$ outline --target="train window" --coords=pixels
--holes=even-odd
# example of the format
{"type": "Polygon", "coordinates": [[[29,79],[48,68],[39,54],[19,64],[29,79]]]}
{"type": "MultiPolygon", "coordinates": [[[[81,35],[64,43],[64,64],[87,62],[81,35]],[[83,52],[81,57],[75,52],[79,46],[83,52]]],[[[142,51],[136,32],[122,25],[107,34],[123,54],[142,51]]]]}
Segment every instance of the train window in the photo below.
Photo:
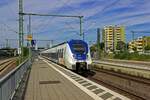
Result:
{"type": "Polygon", "coordinates": [[[62,57],[63,59],[64,52],[63,48],[62,51],[62,57]]]}
{"type": "Polygon", "coordinates": [[[84,53],[86,50],[85,46],[82,44],[73,44],[72,47],[73,45],[73,50],[76,52],[80,53],[84,53]]]}
{"type": "Polygon", "coordinates": [[[61,58],[61,49],[59,49],[59,58],[61,58]]]}
{"type": "Polygon", "coordinates": [[[63,58],[63,49],[61,49],[61,58],[63,58]]]}
{"type": "Polygon", "coordinates": [[[60,55],[60,50],[58,48],[58,59],[60,55]]]}
{"type": "Polygon", "coordinates": [[[58,56],[59,58],[63,58],[63,49],[59,49],[58,52],[58,56]]]}

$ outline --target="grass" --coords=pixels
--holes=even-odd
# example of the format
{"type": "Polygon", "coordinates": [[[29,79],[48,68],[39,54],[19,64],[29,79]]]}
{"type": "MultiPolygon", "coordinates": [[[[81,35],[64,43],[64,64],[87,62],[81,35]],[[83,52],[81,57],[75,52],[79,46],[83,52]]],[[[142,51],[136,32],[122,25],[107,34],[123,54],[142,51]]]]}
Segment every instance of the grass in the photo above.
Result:
{"type": "Polygon", "coordinates": [[[100,55],[101,59],[105,58],[106,59],[115,59],[128,60],[142,61],[150,61],[150,55],[140,54],[136,53],[123,52],[119,53],[115,53],[107,54],[101,53],[101,57],[100,55]]]}
{"type": "Polygon", "coordinates": [[[113,58],[115,59],[119,59],[130,60],[145,61],[150,61],[150,55],[139,54],[137,53],[133,53],[123,52],[125,53],[121,53],[115,54],[113,58]]]}

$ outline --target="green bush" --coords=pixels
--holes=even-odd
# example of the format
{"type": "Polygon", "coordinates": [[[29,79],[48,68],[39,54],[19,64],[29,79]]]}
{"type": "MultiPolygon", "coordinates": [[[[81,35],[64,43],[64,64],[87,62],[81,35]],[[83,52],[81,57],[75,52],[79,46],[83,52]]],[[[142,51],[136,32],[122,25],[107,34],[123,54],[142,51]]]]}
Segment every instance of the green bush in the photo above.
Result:
{"type": "Polygon", "coordinates": [[[126,52],[122,53],[119,53],[114,55],[115,60],[116,59],[120,59],[131,60],[137,60],[146,61],[150,61],[150,55],[139,54],[137,53],[131,53],[126,52]]]}
{"type": "Polygon", "coordinates": [[[24,47],[23,50],[23,57],[27,57],[29,54],[29,49],[26,47],[24,47]]]}

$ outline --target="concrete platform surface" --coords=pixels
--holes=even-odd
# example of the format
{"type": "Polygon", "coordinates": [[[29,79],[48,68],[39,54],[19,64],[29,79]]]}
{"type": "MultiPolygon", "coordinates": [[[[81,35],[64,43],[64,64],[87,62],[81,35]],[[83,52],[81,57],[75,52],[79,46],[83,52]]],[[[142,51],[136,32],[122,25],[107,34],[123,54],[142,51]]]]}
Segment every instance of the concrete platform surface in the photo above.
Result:
{"type": "Polygon", "coordinates": [[[55,70],[41,59],[37,59],[39,60],[35,60],[35,62],[33,62],[33,64],[29,78],[28,84],[27,87],[25,94],[25,96],[24,100],[93,100],[93,98],[88,95],[88,94],[83,91],[78,87],[76,86],[55,70]]]}

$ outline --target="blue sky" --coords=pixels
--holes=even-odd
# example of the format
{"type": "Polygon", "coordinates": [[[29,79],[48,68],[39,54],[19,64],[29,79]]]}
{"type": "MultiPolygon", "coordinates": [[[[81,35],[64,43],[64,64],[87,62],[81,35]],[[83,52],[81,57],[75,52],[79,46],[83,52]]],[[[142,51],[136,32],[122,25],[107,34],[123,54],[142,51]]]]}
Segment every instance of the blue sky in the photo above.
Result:
{"type": "MultiPolygon", "coordinates": [[[[150,29],[150,1],[148,0],[29,0],[24,0],[24,12],[29,12],[47,14],[55,14],[76,15],[80,15],[84,16],[83,25],[83,30],[85,33],[85,37],[86,41],[92,41],[92,42],[96,41],[96,28],[103,28],[103,26],[110,25],[122,25],[126,27],[126,35],[127,41],[131,41],[131,31],[134,30],[142,30],[149,31],[150,29]]],[[[67,18],[45,17],[34,17],[36,16],[32,17],[32,30],[35,39],[47,39],[52,40],[56,43],[64,41],[71,39],[80,39],[82,38],[78,35],[79,33],[79,20],[76,18],[67,18]]],[[[9,38],[14,39],[18,38],[18,34],[17,34],[11,30],[19,31],[18,30],[18,0],[0,0],[0,37],[1,37],[0,41],[0,45],[5,43],[5,39],[9,38]]],[[[24,29],[25,33],[27,32],[28,18],[29,17],[24,17],[24,29]]],[[[139,33],[134,35],[136,36],[136,37],[144,35],[150,35],[150,34],[147,34],[139,33]]],[[[16,46],[17,42],[11,41],[10,44],[16,46]]]]}

